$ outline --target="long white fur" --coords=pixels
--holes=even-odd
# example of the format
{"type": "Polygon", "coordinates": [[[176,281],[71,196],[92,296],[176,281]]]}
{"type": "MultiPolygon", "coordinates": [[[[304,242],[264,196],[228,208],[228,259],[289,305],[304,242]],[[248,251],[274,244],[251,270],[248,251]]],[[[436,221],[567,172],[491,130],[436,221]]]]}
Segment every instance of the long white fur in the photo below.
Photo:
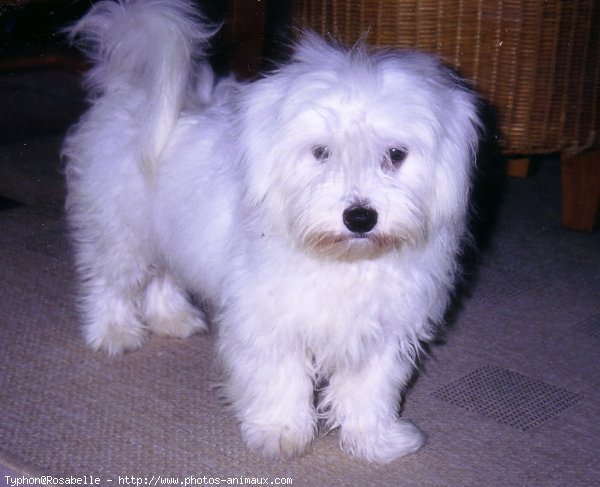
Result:
{"type": "Polygon", "coordinates": [[[434,57],[420,53],[391,51],[372,52],[360,45],[347,52],[307,32],[290,62],[256,83],[239,85],[229,80],[217,84],[201,53],[212,31],[186,0],[133,0],[98,3],[72,30],[73,38],[81,38],[95,66],[87,78],[93,94],[93,106],[68,136],[64,148],[68,188],[67,212],[75,243],[86,342],[113,355],[140,346],[149,332],[181,337],[207,329],[206,317],[188,301],[188,292],[210,301],[217,312],[219,351],[225,367],[227,396],[238,418],[246,445],[270,457],[287,457],[305,452],[315,438],[319,418],[330,428],[340,428],[341,447],[351,455],[385,463],[420,448],[424,437],[411,423],[398,417],[400,394],[411,376],[421,341],[431,339],[447,308],[457,272],[456,258],[464,238],[470,182],[478,133],[475,98],[434,57]],[[378,221],[372,230],[360,235],[345,226],[342,215],[346,208],[363,205],[377,211],[378,221]],[[397,168],[386,157],[389,148],[406,148],[408,156],[397,168]],[[312,152],[318,145],[327,146],[331,157],[319,161],[312,152]],[[318,385],[317,407],[312,399],[318,385]]]}

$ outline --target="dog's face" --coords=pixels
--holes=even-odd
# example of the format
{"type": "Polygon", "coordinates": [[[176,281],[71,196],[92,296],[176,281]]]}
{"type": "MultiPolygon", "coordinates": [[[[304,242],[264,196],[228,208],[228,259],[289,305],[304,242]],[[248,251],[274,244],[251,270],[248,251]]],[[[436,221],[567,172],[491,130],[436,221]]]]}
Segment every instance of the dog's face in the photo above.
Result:
{"type": "Polygon", "coordinates": [[[265,216],[268,227],[259,230],[275,232],[291,237],[297,246],[309,251],[339,259],[371,258],[386,252],[420,244],[441,224],[463,223],[474,147],[477,138],[475,106],[471,95],[458,87],[447,71],[439,66],[431,57],[420,54],[368,54],[362,49],[349,53],[342,52],[311,36],[298,50],[294,62],[249,88],[242,124],[248,204],[265,216]]]}

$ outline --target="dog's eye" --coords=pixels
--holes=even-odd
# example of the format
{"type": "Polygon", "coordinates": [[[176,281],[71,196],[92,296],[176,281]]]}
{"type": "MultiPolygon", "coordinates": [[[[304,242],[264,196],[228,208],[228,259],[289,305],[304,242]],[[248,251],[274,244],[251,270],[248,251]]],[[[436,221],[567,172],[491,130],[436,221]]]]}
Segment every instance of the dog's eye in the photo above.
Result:
{"type": "Polygon", "coordinates": [[[398,167],[406,158],[409,152],[404,148],[390,148],[387,152],[387,157],[388,161],[393,165],[391,166],[398,167]]]}
{"type": "Polygon", "coordinates": [[[323,161],[327,160],[330,156],[330,151],[328,147],[326,146],[321,145],[317,145],[312,148],[312,153],[315,159],[319,161],[323,161]]]}

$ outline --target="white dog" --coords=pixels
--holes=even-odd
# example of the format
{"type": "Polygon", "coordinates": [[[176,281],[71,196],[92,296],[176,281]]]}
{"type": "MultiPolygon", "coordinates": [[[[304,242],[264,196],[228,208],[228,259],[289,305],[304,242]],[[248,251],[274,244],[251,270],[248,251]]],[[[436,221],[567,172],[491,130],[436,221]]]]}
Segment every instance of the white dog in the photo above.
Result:
{"type": "Polygon", "coordinates": [[[226,371],[226,391],[248,447],[272,457],[287,457],[305,452],[315,438],[319,419],[329,429],[340,427],[340,445],[348,454],[383,463],[417,450],[424,441],[418,429],[398,416],[401,391],[411,376],[421,342],[430,339],[445,313],[457,273],[457,256],[464,236],[471,175],[478,134],[475,97],[430,54],[385,50],[372,52],[360,44],[347,52],[307,32],[289,63],[254,83],[216,82],[202,55],[212,31],[187,0],[124,0],[99,2],[72,30],[96,65],[86,77],[94,99],[90,110],[69,134],[64,147],[68,187],[67,208],[82,285],[82,306],[87,344],[112,355],[140,346],[150,332],[181,338],[208,329],[205,314],[190,303],[188,292],[214,304],[220,352],[226,371]]]}

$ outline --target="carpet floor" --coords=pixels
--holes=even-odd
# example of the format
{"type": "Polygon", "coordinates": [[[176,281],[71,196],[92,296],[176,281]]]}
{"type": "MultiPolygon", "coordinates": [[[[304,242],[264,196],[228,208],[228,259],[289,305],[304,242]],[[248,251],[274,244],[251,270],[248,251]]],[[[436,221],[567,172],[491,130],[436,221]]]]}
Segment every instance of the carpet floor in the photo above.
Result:
{"type": "MultiPolygon", "coordinates": [[[[600,476],[600,381],[598,372],[600,341],[600,234],[578,234],[559,226],[560,201],[559,164],[551,159],[544,161],[535,175],[527,179],[505,181],[501,203],[485,245],[469,268],[466,287],[458,298],[444,342],[433,346],[421,373],[408,392],[403,414],[416,422],[429,438],[421,452],[386,465],[372,465],[346,456],[339,448],[337,431],[319,439],[310,453],[298,459],[276,462],[263,459],[244,448],[236,423],[211,388],[218,379],[212,335],[198,335],[186,340],[152,338],[142,349],[113,359],[87,349],[82,342],[73,298],[76,285],[63,212],[64,192],[58,151],[65,129],[83,108],[77,77],[55,70],[0,76],[0,355],[0,473],[9,468],[20,475],[49,475],[58,478],[95,476],[101,485],[132,483],[165,484],[167,479],[187,480],[242,478],[292,479],[291,485],[348,486],[571,486],[597,486],[600,476]]],[[[12,478],[3,476],[0,485],[12,478]]]]}

